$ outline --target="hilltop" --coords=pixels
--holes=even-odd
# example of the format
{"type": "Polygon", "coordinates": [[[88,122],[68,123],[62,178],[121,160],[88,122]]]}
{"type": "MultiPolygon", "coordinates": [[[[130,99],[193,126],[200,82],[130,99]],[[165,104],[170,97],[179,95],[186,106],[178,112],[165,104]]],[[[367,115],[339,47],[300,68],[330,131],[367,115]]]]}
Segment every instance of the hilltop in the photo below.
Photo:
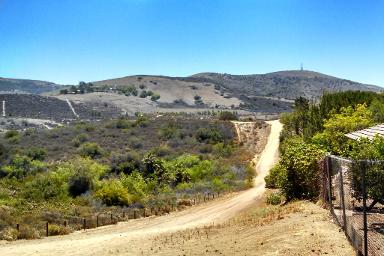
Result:
{"type": "MultiPolygon", "coordinates": [[[[99,89],[116,90],[121,91],[128,87],[137,89],[139,96],[142,91],[151,91],[161,96],[156,102],[156,106],[163,109],[172,108],[191,108],[241,109],[255,112],[274,113],[278,113],[290,111],[294,98],[301,96],[313,100],[317,100],[325,92],[345,91],[350,90],[355,91],[357,90],[379,92],[383,90],[383,88],[373,85],[364,84],[311,71],[302,71],[295,70],[291,71],[282,71],[264,74],[242,75],[237,75],[214,73],[201,73],[186,77],[151,76],[145,75],[137,75],[99,81],[92,83],[99,89]]],[[[146,101],[144,109],[153,108],[150,101],[146,101]]],[[[135,104],[131,108],[137,108],[140,104],[135,104]]],[[[128,109],[131,107],[125,104],[123,108],[128,109]]],[[[91,99],[83,99],[86,101],[91,99]]]]}
{"type": "Polygon", "coordinates": [[[50,82],[35,80],[22,79],[18,79],[4,78],[0,77],[0,91],[5,92],[11,92],[26,93],[39,94],[53,91],[57,90],[62,86],[57,84],[50,82]]]}
{"type": "Polygon", "coordinates": [[[78,113],[81,119],[95,119],[128,115],[133,116],[136,112],[151,113],[182,112],[199,113],[210,111],[232,110],[244,115],[254,114],[259,118],[266,119],[283,112],[291,111],[294,99],[300,96],[316,101],[325,91],[329,92],[353,90],[380,92],[383,88],[373,85],[364,84],[311,71],[280,71],[266,74],[242,75],[237,75],[214,73],[201,73],[186,77],[178,77],[138,75],[86,83],[86,89],[79,92],[78,87],[64,87],[54,83],[34,80],[12,79],[0,78],[0,92],[3,91],[2,100],[6,101],[7,111],[7,116],[29,118],[38,118],[60,120],[73,118],[73,114],[67,102],[72,102],[74,108],[78,113]],[[25,95],[25,93],[51,95],[43,97],[36,95],[25,95]],[[24,111],[27,102],[31,102],[30,109],[24,111]],[[59,95],[59,89],[66,92],[59,95]],[[19,93],[13,97],[10,93],[19,93]],[[76,92],[70,89],[75,88],[76,92]],[[59,113],[55,113],[60,109],[59,113]]]}

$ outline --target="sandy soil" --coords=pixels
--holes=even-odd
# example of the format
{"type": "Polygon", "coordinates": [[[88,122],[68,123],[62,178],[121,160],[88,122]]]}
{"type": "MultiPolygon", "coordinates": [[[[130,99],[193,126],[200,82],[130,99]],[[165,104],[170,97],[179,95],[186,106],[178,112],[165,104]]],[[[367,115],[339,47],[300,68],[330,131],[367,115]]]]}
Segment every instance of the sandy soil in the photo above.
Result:
{"type": "Polygon", "coordinates": [[[238,217],[231,219],[223,224],[198,228],[152,236],[145,240],[139,239],[132,240],[130,244],[115,251],[105,251],[106,254],[115,255],[242,255],[335,255],[342,256],[355,255],[354,250],[338,227],[332,223],[328,211],[312,203],[306,202],[297,202],[283,207],[274,207],[268,206],[253,208],[238,217]]]}
{"type": "Polygon", "coordinates": [[[165,232],[173,232],[206,225],[223,222],[235,216],[243,210],[251,206],[263,202],[262,197],[265,190],[265,186],[264,178],[270,169],[278,159],[278,154],[279,136],[282,126],[279,121],[270,121],[271,127],[271,131],[265,148],[260,157],[256,167],[257,177],[253,188],[233,195],[228,195],[208,203],[190,208],[184,211],[173,213],[165,216],[142,219],[119,223],[114,226],[108,226],[96,229],[78,232],[66,236],[58,237],[51,237],[40,240],[8,242],[2,242],[0,249],[0,255],[4,256],[9,255],[106,255],[106,250],[115,252],[128,245],[131,240],[140,237],[145,240],[151,235],[159,234],[165,232]]]}

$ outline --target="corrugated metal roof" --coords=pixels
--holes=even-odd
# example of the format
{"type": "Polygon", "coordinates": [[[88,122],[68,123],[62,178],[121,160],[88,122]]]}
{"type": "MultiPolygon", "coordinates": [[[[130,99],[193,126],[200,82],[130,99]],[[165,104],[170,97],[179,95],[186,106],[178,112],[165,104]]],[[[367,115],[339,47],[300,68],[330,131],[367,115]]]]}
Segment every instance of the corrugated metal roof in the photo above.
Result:
{"type": "Polygon", "coordinates": [[[361,138],[367,138],[371,140],[377,135],[378,136],[383,136],[384,138],[384,124],[380,124],[378,125],[361,130],[345,134],[345,136],[354,140],[357,140],[361,138]]]}

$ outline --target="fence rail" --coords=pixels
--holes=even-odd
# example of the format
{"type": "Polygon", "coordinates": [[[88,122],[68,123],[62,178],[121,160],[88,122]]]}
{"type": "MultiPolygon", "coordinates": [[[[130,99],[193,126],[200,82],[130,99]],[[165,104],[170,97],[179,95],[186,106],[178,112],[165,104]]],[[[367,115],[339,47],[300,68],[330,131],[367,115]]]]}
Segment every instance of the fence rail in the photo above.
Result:
{"type": "Polygon", "coordinates": [[[347,237],[358,252],[359,255],[384,255],[384,207],[383,203],[384,195],[384,161],[354,161],[330,155],[324,159],[323,192],[323,197],[327,203],[332,214],[337,223],[342,227],[347,237]]]}
{"type": "MultiPolygon", "coordinates": [[[[221,195],[220,192],[210,192],[212,193],[197,194],[190,198],[180,199],[175,202],[164,205],[155,205],[137,208],[126,208],[114,209],[114,211],[106,212],[101,212],[86,216],[63,216],[47,217],[44,221],[40,221],[33,224],[33,227],[40,231],[40,232],[46,236],[57,235],[68,233],[71,231],[91,229],[103,226],[116,224],[118,222],[134,219],[144,218],[156,215],[158,216],[182,209],[187,206],[197,205],[217,198],[221,195]],[[63,229],[68,232],[61,233],[57,229],[63,229]]],[[[19,233],[23,228],[23,226],[31,226],[30,224],[16,223],[14,226],[19,233]]]]}

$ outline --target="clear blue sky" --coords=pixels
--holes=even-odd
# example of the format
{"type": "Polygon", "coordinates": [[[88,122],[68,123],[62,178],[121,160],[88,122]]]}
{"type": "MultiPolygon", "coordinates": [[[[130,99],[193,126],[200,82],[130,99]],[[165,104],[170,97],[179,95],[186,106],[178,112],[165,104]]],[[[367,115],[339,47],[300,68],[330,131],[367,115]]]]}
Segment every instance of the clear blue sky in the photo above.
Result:
{"type": "Polygon", "coordinates": [[[298,69],[303,61],[304,68],[352,80],[384,86],[384,1],[326,0],[146,0],[0,0],[0,76],[46,80],[65,84],[99,80],[137,74],[150,74],[184,76],[206,71],[239,74],[263,73],[281,70],[298,69]]]}

